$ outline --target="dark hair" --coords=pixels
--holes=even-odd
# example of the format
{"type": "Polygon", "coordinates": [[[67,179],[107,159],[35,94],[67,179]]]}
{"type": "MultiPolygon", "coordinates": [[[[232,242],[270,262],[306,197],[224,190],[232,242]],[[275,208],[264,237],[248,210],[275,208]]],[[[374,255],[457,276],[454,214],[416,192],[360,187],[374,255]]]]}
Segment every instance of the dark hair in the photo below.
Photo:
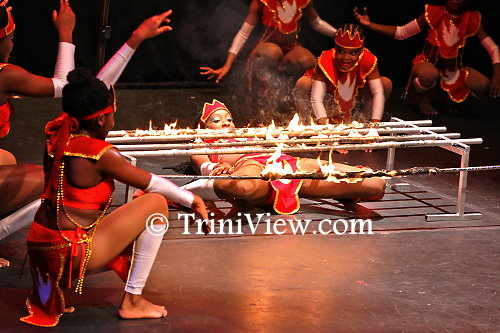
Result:
{"type": "Polygon", "coordinates": [[[199,111],[195,118],[195,120],[192,125],[192,128],[196,129],[201,123],[201,129],[202,128],[204,128],[203,122],[202,124],[201,121],[201,119],[203,115],[203,110],[202,110],[200,111],[199,111]]]}
{"type": "Polygon", "coordinates": [[[2,29],[6,27],[8,23],[8,16],[6,6],[0,6],[0,29],[2,29]]]}
{"type": "Polygon", "coordinates": [[[113,97],[112,93],[101,80],[97,79],[88,68],[81,67],[75,69],[69,73],[67,77],[68,83],[63,89],[62,106],[64,111],[73,117],[78,118],[84,117],[113,104],[113,97]]]}
{"type": "Polygon", "coordinates": [[[355,23],[345,23],[340,26],[338,30],[341,31],[349,31],[349,34],[351,38],[357,31],[359,34],[359,36],[362,40],[365,36],[365,31],[363,27],[362,26],[355,23]]]}

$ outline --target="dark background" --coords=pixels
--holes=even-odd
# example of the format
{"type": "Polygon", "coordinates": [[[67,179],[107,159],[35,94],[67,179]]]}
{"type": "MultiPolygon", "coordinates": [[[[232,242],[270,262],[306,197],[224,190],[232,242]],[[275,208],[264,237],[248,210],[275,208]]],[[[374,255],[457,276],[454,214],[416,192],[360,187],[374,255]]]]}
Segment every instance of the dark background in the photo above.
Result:
{"type": "MultiPolygon", "coordinates": [[[[207,81],[199,73],[199,66],[222,66],[231,42],[246,16],[250,0],[140,0],[111,0],[109,20],[112,30],[106,49],[106,59],[110,57],[126,40],[135,27],[145,18],[168,9],[173,9],[172,24],[174,31],[147,41],[141,46],[122,76],[119,82],[174,83],[194,84],[207,81]]],[[[58,1],[11,0],[16,25],[15,47],[10,61],[40,75],[51,76],[57,52],[57,35],[51,21],[51,10],[58,7],[58,1]]],[[[338,28],[342,23],[355,21],[351,11],[355,6],[368,8],[372,22],[403,25],[423,12],[425,1],[417,0],[406,1],[386,0],[377,1],[315,0],[314,5],[321,18],[338,28]]],[[[395,85],[404,85],[408,77],[413,56],[421,49],[425,35],[421,34],[403,41],[399,41],[367,31],[366,45],[379,59],[379,67],[382,74],[391,78],[395,85]]],[[[77,47],[76,65],[89,67],[97,72],[97,48],[99,33],[99,19],[103,0],[72,1],[71,4],[77,16],[77,24],[74,34],[74,41],[77,47]]],[[[500,44],[500,26],[497,21],[499,0],[471,1],[471,8],[479,10],[483,16],[483,26],[496,42],[500,44]]],[[[491,62],[487,53],[475,39],[470,38],[465,49],[464,62],[491,77],[491,62]]],[[[332,41],[311,29],[307,23],[303,22],[299,40],[317,56],[324,50],[332,47],[332,41]]],[[[239,81],[237,68],[243,64],[246,56],[258,39],[262,27],[257,27],[241,52],[226,83],[239,81]]],[[[430,3],[439,4],[439,0],[430,3]]]]}

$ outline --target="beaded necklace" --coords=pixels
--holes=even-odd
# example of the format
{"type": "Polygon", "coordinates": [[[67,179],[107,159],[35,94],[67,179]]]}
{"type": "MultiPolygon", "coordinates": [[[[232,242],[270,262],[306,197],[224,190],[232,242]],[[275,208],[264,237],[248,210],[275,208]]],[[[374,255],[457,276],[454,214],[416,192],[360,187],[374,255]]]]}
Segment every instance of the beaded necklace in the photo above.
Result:
{"type": "MultiPolygon", "coordinates": [[[[56,221],[58,229],[61,235],[68,243],[72,248],[70,259],[71,261],[74,254],[73,249],[73,244],[86,244],[85,249],[85,253],[83,258],[83,262],[80,269],[80,273],[75,290],[75,292],[81,294],[82,292],[83,282],[88,262],[92,253],[91,246],[92,239],[98,224],[105,215],[114,197],[111,195],[106,204],[103,210],[96,220],[88,226],[84,226],[75,221],[68,213],[64,207],[63,203],[64,193],[63,187],[64,177],[65,161],[62,161],[58,178],[58,184],[56,198],[56,221]],[[61,230],[59,221],[60,221],[59,213],[62,211],[68,220],[78,228],[85,230],[93,228],[94,229],[90,237],[85,233],[82,238],[75,242],[64,235],[61,230]]],[[[71,283],[71,270],[69,276],[69,283],[71,283]]],[[[70,271],[72,266],[70,265],[70,271]]]]}

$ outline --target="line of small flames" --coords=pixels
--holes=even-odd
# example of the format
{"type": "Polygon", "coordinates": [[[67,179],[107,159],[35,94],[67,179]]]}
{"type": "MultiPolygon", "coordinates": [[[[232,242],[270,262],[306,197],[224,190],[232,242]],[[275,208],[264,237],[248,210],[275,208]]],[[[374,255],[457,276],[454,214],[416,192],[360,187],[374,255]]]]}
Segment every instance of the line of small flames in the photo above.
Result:
{"type": "MultiPolygon", "coordinates": [[[[266,140],[281,139],[286,139],[289,137],[285,134],[280,134],[277,138],[272,135],[278,132],[291,131],[302,131],[311,130],[315,131],[324,130],[350,130],[349,136],[362,136],[356,129],[365,128],[363,124],[355,121],[348,124],[335,124],[317,125],[311,118],[311,125],[304,125],[299,119],[298,114],[294,114],[293,118],[286,127],[277,127],[272,119],[270,126],[259,128],[250,128],[236,129],[247,133],[252,131],[256,133],[266,133],[266,140]]],[[[186,129],[177,128],[177,121],[169,124],[165,124],[163,130],[154,130],[151,119],[147,130],[136,129],[134,133],[130,135],[125,131],[123,132],[125,137],[130,136],[160,136],[186,134],[201,134],[233,132],[234,129],[228,130],[230,129],[215,130],[196,128],[198,129],[184,128],[186,129]]],[[[365,136],[373,136],[376,132],[376,128],[370,128],[370,132],[365,136]]],[[[326,137],[328,136],[320,134],[318,137],[326,137]]]]}

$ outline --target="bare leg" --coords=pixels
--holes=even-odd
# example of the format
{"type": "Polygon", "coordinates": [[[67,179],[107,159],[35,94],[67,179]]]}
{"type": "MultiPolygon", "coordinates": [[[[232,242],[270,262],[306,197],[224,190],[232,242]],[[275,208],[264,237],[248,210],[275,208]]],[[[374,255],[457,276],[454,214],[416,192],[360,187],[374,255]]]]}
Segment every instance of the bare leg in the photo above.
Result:
{"type": "Polygon", "coordinates": [[[420,96],[419,109],[422,114],[429,115],[437,115],[438,111],[432,106],[430,95],[430,91],[435,85],[439,79],[439,72],[435,66],[428,62],[423,62],[414,66],[413,70],[414,80],[412,83],[420,96]]]}
{"type": "MultiPolygon", "coordinates": [[[[281,65],[282,83],[280,89],[280,111],[289,114],[297,105],[295,101],[295,89],[297,86],[297,81],[300,80],[308,69],[312,69],[316,64],[316,59],[309,50],[301,46],[298,46],[285,54],[281,65]]],[[[309,107],[309,114],[312,109],[310,105],[310,85],[307,91],[307,82],[306,84],[304,93],[302,96],[304,106],[306,110],[296,109],[300,113],[307,110],[308,105],[309,107]]],[[[302,119],[308,121],[310,119],[302,119]]]]}
{"type": "Polygon", "coordinates": [[[469,74],[466,80],[472,92],[474,93],[475,97],[481,98],[485,98],[489,95],[490,91],[490,80],[485,76],[481,73],[474,69],[470,67],[466,67],[469,73],[469,74]]]}
{"type": "Polygon", "coordinates": [[[17,209],[38,198],[42,195],[44,175],[42,166],[28,164],[12,165],[0,166],[0,193],[3,193],[0,197],[0,215],[9,213],[17,209]]]}
{"type": "MultiPolygon", "coordinates": [[[[215,191],[220,198],[229,199],[240,199],[245,201],[252,205],[258,205],[265,201],[269,197],[270,191],[268,182],[261,180],[216,180],[214,183],[214,187],[215,191]]],[[[245,161],[232,175],[236,176],[239,175],[251,175],[260,174],[263,168],[259,163],[252,161],[245,161]]]]}
{"type": "Polygon", "coordinates": [[[276,108],[278,100],[278,89],[280,85],[280,79],[279,68],[283,55],[279,46],[273,43],[266,42],[258,45],[252,53],[250,61],[251,65],[250,71],[248,74],[250,78],[250,88],[252,111],[260,113],[251,121],[256,125],[262,123],[266,120],[273,118],[271,114],[276,108]]]}
{"type": "Polygon", "coordinates": [[[11,153],[5,150],[1,149],[0,150],[0,166],[6,165],[10,165],[17,164],[17,162],[15,156],[11,153]]]}
{"type": "Polygon", "coordinates": [[[311,91],[312,85],[312,78],[306,76],[302,76],[296,83],[293,90],[293,94],[295,105],[296,110],[299,114],[300,120],[306,124],[310,123],[310,120],[312,116],[312,106],[310,100],[311,91]]]}
{"type": "MultiPolygon", "coordinates": [[[[151,193],[142,196],[123,206],[117,209],[102,220],[96,230],[92,243],[92,255],[88,265],[89,272],[98,270],[117,255],[141,233],[145,229],[148,218],[151,214],[158,213],[168,217],[168,208],[165,200],[160,194],[151,193]]],[[[119,315],[123,318],[157,318],[164,317],[167,313],[165,307],[153,304],[142,297],[142,295],[134,295],[126,292],[119,308],[119,315]]]]}
{"type": "MultiPolygon", "coordinates": [[[[360,198],[363,199],[367,199],[382,198],[384,194],[386,184],[384,179],[379,178],[366,178],[358,182],[354,183],[339,182],[341,183],[328,182],[324,180],[304,180],[303,184],[298,194],[304,197],[315,198],[354,199],[360,198]]],[[[309,172],[313,172],[318,171],[319,168],[316,160],[308,159],[302,159],[300,163],[302,168],[309,172]]],[[[335,169],[341,171],[359,171],[360,169],[343,164],[335,163],[335,169]]]]}

